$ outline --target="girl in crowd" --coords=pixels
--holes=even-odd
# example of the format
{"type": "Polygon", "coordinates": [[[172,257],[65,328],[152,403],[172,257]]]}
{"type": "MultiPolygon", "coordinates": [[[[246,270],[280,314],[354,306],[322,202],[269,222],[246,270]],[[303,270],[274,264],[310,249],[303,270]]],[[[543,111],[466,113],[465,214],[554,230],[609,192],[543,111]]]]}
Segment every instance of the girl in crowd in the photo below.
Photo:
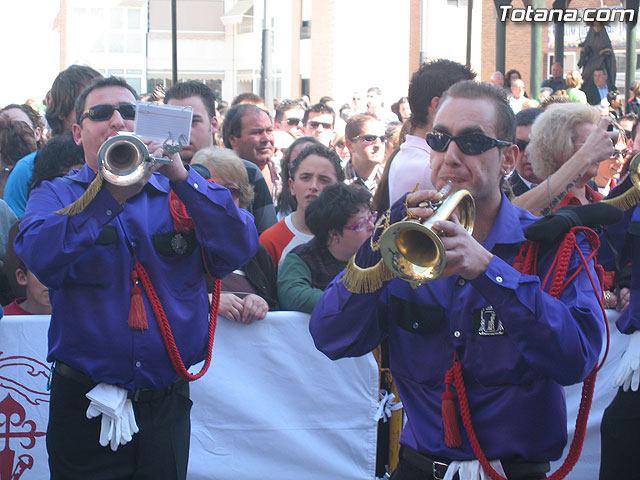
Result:
{"type": "Polygon", "coordinates": [[[306,136],[297,139],[290,145],[281,161],[281,189],[277,197],[276,204],[276,212],[279,220],[296,210],[297,205],[296,200],[291,193],[289,185],[290,169],[297,155],[306,147],[313,144],[318,145],[322,144],[314,137],[306,136]]]}
{"type": "Polygon", "coordinates": [[[288,253],[278,273],[278,295],[283,309],[311,313],[324,290],[334,277],[345,268],[348,261],[356,252],[364,240],[370,237],[374,229],[375,213],[371,211],[370,204],[371,194],[366,188],[353,184],[336,183],[328,186],[306,209],[305,220],[314,237],[311,241],[298,246],[288,253]]]}
{"type": "MultiPolygon", "coordinates": [[[[271,258],[261,245],[258,251],[242,268],[231,273],[222,280],[219,310],[220,315],[232,320],[247,324],[264,319],[268,311],[278,309],[275,268],[271,258]]],[[[238,207],[246,209],[250,204],[253,197],[253,188],[249,181],[245,166],[242,161],[233,151],[218,147],[212,147],[199,150],[191,161],[192,165],[205,165],[212,181],[229,189],[234,202],[238,207]]]]}
{"type": "Polygon", "coordinates": [[[278,268],[290,250],[311,240],[313,236],[305,221],[305,214],[307,206],[318,197],[325,187],[331,184],[344,181],[344,173],[340,165],[340,159],[335,152],[322,145],[312,145],[307,147],[295,157],[293,164],[290,168],[289,188],[297,203],[297,207],[294,212],[288,215],[275,225],[263,232],[260,237],[260,243],[265,246],[278,268]]]}

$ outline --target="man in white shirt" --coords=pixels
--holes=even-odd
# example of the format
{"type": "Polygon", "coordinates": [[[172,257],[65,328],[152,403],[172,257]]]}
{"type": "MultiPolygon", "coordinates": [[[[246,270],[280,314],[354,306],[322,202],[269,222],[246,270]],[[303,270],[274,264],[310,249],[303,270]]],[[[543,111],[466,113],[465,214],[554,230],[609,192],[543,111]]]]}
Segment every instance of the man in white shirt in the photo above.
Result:
{"type": "Polygon", "coordinates": [[[430,155],[431,151],[424,137],[432,130],[432,120],[440,98],[445,91],[452,85],[460,81],[475,79],[476,74],[468,68],[456,62],[444,59],[440,59],[423,64],[413,75],[409,88],[408,97],[412,114],[409,120],[411,124],[410,132],[390,165],[388,180],[390,206],[406,193],[414,189],[417,183],[420,190],[434,190],[431,182],[430,155]]]}

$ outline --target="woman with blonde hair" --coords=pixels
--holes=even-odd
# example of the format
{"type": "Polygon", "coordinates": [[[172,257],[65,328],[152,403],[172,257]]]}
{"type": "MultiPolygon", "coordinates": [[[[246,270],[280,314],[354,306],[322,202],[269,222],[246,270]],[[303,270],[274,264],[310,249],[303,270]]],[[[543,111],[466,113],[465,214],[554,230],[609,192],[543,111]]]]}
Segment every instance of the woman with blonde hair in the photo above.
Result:
{"type": "Polygon", "coordinates": [[[583,83],[582,77],[579,71],[575,70],[567,72],[566,78],[566,82],[568,87],[566,91],[569,98],[573,102],[577,102],[581,103],[586,104],[587,102],[586,94],[580,89],[583,83]]]}
{"type": "MultiPolygon", "coordinates": [[[[220,315],[237,322],[249,324],[255,321],[264,319],[268,311],[278,309],[276,271],[270,256],[262,245],[256,254],[241,268],[231,273],[222,280],[219,310],[220,315]]],[[[192,167],[199,165],[206,167],[212,181],[227,188],[236,206],[247,209],[251,202],[254,194],[253,187],[249,182],[246,169],[241,159],[231,150],[219,147],[209,147],[198,151],[194,156],[191,163],[192,167]]]]}

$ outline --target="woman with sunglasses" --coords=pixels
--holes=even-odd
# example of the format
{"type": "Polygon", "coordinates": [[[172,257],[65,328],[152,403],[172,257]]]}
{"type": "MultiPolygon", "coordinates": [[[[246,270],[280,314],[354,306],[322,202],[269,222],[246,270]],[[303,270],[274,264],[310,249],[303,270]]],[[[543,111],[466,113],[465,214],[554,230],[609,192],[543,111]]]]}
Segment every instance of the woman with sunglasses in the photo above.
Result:
{"type": "MultiPolygon", "coordinates": [[[[258,252],[243,266],[222,279],[219,309],[219,314],[231,320],[246,324],[264,319],[268,311],[278,309],[278,303],[276,289],[276,273],[272,259],[261,245],[258,252]]],[[[242,161],[233,151],[218,147],[209,147],[198,151],[192,160],[191,165],[195,167],[201,165],[207,169],[211,181],[223,186],[229,190],[236,206],[245,209],[250,205],[253,197],[253,187],[249,182],[245,166],[242,161]]]]}
{"type": "Polygon", "coordinates": [[[308,205],[319,196],[326,186],[335,183],[344,181],[344,173],[340,165],[340,160],[336,153],[323,145],[312,145],[307,147],[296,156],[290,169],[289,188],[297,203],[295,211],[285,217],[279,222],[262,233],[259,239],[261,244],[265,246],[278,269],[289,251],[299,245],[309,241],[314,237],[305,221],[305,212],[308,205]]]}
{"type": "Polygon", "coordinates": [[[349,259],[353,256],[360,246],[373,232],[376,213],[371,211],[370,206],[371,195],[367,189],[353,184],[336,183],[325,188],[318,198],[309,205],[305,213],[305,220],[314,237],[311,241],[298,246],[288,253],[278,273],[278,296],[283,309],[311,313],[324,290],[332,279],[345,268],[349,259]]]}

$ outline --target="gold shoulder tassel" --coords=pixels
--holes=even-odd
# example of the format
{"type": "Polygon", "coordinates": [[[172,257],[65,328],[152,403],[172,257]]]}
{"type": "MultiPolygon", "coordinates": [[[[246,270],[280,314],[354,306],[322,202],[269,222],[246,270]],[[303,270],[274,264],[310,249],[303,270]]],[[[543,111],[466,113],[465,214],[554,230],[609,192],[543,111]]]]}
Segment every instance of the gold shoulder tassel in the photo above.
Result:
{"type": "Polygon", "coordinates": [[[103,183],[103,177],[99,174],[98,174],[81,197],[71,204],[64,208],[55,212],[62,215],[73,216],[78,214],[85,210],[91,201],[98,195],[103,183]]]}
{"type": "Polygon", "coordinates": [[[614,206],[619,208],[624,211],[628,210],[633,207],[640,203],[640,191],[635,187],[631,187],[626,191],[619,196],[603,200],[603,202],[614,206]]]}
{"type": "Polygon", "coordinates": [[[394,276],[381,258],[374,266],[365,268],[359,267],[355,262],[355,254],[348,263],[341,281],[350,292],[358,294],[363,293],[371,293],[381,289],[385,281],[393,280],[394,276]]]}

